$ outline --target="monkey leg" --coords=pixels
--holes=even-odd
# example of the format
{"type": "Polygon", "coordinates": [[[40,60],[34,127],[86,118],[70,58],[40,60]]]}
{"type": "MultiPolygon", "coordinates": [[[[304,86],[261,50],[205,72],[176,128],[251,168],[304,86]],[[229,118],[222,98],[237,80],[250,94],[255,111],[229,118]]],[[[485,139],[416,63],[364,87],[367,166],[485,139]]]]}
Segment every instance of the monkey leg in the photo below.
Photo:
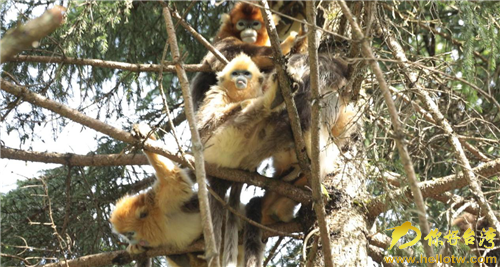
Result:
{"type": "Polygon", "coordinates": [[[349,126],[353,124],[356,113],[355,111],[350,108],[343,105],[342,105],[341,109],[340,107],[339,115],[337,120],[331,129],[331,132],[334,138],[342,138],[348,130],[349,126]]]}
{"type": "MultiPolygon", "coordinates": [[[[289,198],[281,195],[274,192],[266,192],[263,199],[262,212],[262,224],[267,225],[279,222],[288,222],[292,220],[294,215],[295,206],[299,203],[289,198]]],[[[297,180],[293,184],[296,186],[303,186],[307,185],[307,180],[305,176],[303,176],[297,180]]]]}
{"type": "Polygon", "coordinates": [[[283,56],[284,55],[288,54],[294,45],[298,33],[294,31],[293,30],[290,34],[280,45],[282,52],[283,56]]]}

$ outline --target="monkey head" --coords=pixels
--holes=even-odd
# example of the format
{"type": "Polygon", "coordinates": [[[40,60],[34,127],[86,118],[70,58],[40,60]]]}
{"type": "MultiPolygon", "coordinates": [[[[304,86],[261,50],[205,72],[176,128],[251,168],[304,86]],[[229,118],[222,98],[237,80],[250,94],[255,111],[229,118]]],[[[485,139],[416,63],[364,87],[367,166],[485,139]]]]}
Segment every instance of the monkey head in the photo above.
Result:
{"type": "Polygon", "coordinates": [[[155,247],[161,245],[165,236],[166,229],[166,223],[163,223],[164,219],[164,216],[158,207],[154,204],[154,197],[152,191],[134,196],[125,196],[118,201],[115,209],[111,216],[110,221],[112,223],[114,232],[120,235],[127,240],[130,245],[127,249],[132,253],[137,253],[142,251],[134,251],[134,247],[155,247]]]}
{"type": "Polygon", "coordinates": [[[218,73],[219,87],[226,91],[227,95],[231,98],[231,102],[237,102],[257,97],[262,95],[262,85],[264,81],[264,77],[256,65],[251,59],[250,57],[242,53],[229,62],[222,71],[218,73]]]}
{"type": "MultiPolygon", "coordinates": [[[[219,30],[218,39],[220,40],[231,36],[239,39],[246,43],[254,44],[260,46],[269,46],[269,38],[260,9],[260,8],[247,3],[240,2],[236,4],[229,14],[223,17],[223,24],[220,31],[219,30]]],[[[273,17],[273,18],[277,24],[278,17],[273,17]]]]}

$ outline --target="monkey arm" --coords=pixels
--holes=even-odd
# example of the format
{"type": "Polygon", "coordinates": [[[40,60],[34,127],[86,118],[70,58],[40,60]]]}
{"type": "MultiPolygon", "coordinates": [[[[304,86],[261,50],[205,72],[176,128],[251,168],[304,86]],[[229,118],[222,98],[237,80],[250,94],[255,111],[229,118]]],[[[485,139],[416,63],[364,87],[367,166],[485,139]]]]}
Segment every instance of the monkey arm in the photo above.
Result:
{"type": "Polygon", "coordinates": [[[230,117],[233,113],[234,114],[242,109],[239,103],[228,103],[229,101],[223,89],[222,89],[217,86],[213,86],[207,93],[202,105],[197,113],[197,123],[202,139],[206,140],[208,136],[230,117]]]}
{"type": "MultiPolygon", "coordinates": [[[[194,193],[192,188],[193,183],[185,171],[178,167],[174,162],[167,158],[158,154],[144,150],[144,153],[148,159],[149,163],[154,167],[157,180],[154,186],[156,192],[155,197],[159,207],[165,212],[180,208],[183,204],[191,198],[194,193]]],[[[144,138],[147,137],[155,142],[156,140],[149,125],[143,123],[133,125],[133,132],[136,136],[144,138]]]]}
{"type": "MultiPolygon", "coordinates": [[[[265,46],[260,46],[253,44],[243,42],[235,37],[228,37],[215,44],[215,48],[221,52],[229,61],[231,60],[241,53],[244,53],[250,56],[261,71],[268,71],[274,69],[273,51],[271,47],[265,46]]],[[[214,71],[218,71],[222,70],[224,66],[212,53],[208,53],[204,61],[208,63],[214,71]]],[[[288,54],[294,45],[297,34],[288,37],[282,42],[281,47],[283,54],[288,54]]]]}
{"type": "MultiPolygon", "coordinates": [[[[213,46],[218,50],[230,61],[242,52],[250,56],[257,65],[261,70],[270,70],[274,68],[274,63],[272,59],[273,52],[271,47],[260,46],[253,44],[243,42],[239,39],[235,37],[228,37],[218,42],[213,46]]],[[[208,53],[204,61],[208,63],[214,71],[218,71],[222,70],[224,66],[212,53],[208,53]]]]}

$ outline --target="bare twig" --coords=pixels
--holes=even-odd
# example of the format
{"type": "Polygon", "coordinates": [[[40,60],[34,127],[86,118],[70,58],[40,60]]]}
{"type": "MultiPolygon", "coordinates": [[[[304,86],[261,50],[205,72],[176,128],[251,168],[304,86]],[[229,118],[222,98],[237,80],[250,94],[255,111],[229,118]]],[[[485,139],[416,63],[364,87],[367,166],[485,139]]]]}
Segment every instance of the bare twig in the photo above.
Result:
{"type": "MultiPolygon", "coordinates": [[[[13,58],[12,61],[17,62],[25,62],[48,63],[73,64],[76,65],[85,65],[97,67],[125,70],[135,72],[159,72],[161,69],[164,72],[176,72],[175,66],[171,65],[169,66],[154,64],[135,64],[113,61],[108,61],[97,59],[84,59],[61,57],[42,56],[24,55],[20,55],[13,58]]],[[[186,71],[191,72],[210,72],[212,71],[209,65],[203,64],[189,64],[184,66],[186,71]]]]}
{"type": "Polygon", "coordinates": [[[280,245],[284,237],[280,236],[273,247],[270,251],[263,264],[263,266],[268,266],[268,264],[274,257],[278,248],[280,245]]]}
{"type": "MultiPolygon", "coordinates": [[[[52,209],[50,196],[48,191],[48,187],[46,182],[43,178],[39,180],[42,182],[48,207],[48,213],[50,221],[50,225],[53,230],[55,236],[59,245],[60,250],[61,252],[65,251],[65,243],[62,237],[59,233],[56,225],[53,218],[53,214],[52,209]]],[[[66,257],[64,257],[64,262],[66,267],[69,267],[66,257]]],[[[63,255],[65,254],[64,252],[63,255]]]]}
{"type": "Polygon", "coordinates": [[[200,204],[200,211],[202,219],[203,231],[206,249],[205,250],[205,256],[208,264],[215,267],[220,266],[218,251],[216,247],[211,216],[209,207],[208,192],[206,185],[206,179],[203,152],[203,146],[196,125],[196,120],[194,112],[193,103],[190,92],[189,83],[178,48],[173,21],[172,20],[170,11],[167,6],[163,6],[163,14],[165,21],[168,34],[168,40],[170,44],[172,56],[177,71],[177,75],[181,86],[184,99],[186,117],[189,123],[192,141],[192,147],[195,159],[196,177],[199,189],[198,193],[200,204]]]}
{"type": "Polygon", "coordinates": [[[464,175],[469,184],[471,190],[479,204],[481,209],[485,211],[485,215],[489,223],[498,231],[500,231],[500,223],[493,212],[482,191],[477,178],[474,173],[466,156],[459,139],[448,121],[439,110],[439,108],[418,80],[418,76],[416,72],[411,71],[406,63],[408,61],[403,49],[397,40],[390,34],[389,30],[385,28],[379,23],[380,31],[382,31],[385,37],[388,38],[388,47],[392,50],[394,57],[398,60],[402,71],[405,73],[408,80],[406,85],[417,91],[416,92],[420,100],[436,122],[446,134],[451,147],[455,153],[455,156],[458,162],[462,166],[464,175]]]}
{"type": "Polygon", "coordinates": [[[42,38],[50,34],[62,24],[64,20],[64,13],[67,9],[59,5],[53,8],[48,10],[41,16],[15,28],[10,30],[5,34],[0,42],[1,51],[0,52],[0,64],[8,61],[17,54],[24,50],[31,48],[42,38]]]}
{"type": "MultiPolygon", "coordinates": [[[[167,100],[164,90],[163,85],[163,71],[159,71],[158,79],[159,83],[159,89],[160,93],[163,103],[168,120],[168,124],[175,140],[182,157],[185,159],[186,156],[184,151],[180,143],[174,123],[173,119],[167,100]]],[[[164,46],[164,49],[162,55],[161,62],[162,66],[165,62],[166,56],[168,49],[168,42],[166,42],[164,46]]],[[[194,169],[194,168],[191,164],[189,167],[190,169],[194,169]]]]}
{"type": "MultiPolygon", "coordinates": [[[[437,29],[433,27],[430,27],[428,22],[420,20],[421,19],[416,20],[412,19],[408,16],[405,15],[397,10],[392,6],[389,6],[389,5],[385,3],[381,3],[384,8],[384,9],[388,10],[397,14],[403,19],[407,21],[416,22],[419,26],[420,27],[440,36],[450,41],[455,45],[461,48],[463,47],[463,43],[453,38],[448,34],[437,29]]],[[[488,59],[476,51],[474,51],[474,55],[483,61],[483,62],[488,63],[488,59]]]]}
{"type": "Polygon", "coordinates": [[[226,57],[222,54],[216,49],[201,35],[186,22],[180,16],[177,12],[173,12],[172,15],[174,18],[178,19],[178,22],[188,31],[192,34],[195,39],[196,39],[203,45],[220,61],[225,65],[229,63],[229,61],[225,58],[226,57]]]}
{"type": "MultiPolygon", "coordinates": [[[[425,120],[430,123],[432,124],[436,124],[436,123],[431,115],[415,101],[413,101],[406,95],[392,86],[389,86],[390,91],[399,97],[406,103],[412,105],[414,109],[422,115],[423,115],[425,120]]],[[[489,158],[480,151],[475,147],[468,143],[463,137],[459,136],[458,137],[461,143],[466,149],[480,160],[484,162],[488,162],[492,159],[489,158]]]]}
{"type": "MultiPolygon", "coordinates": [[[[333,266],[333,259],[331,250],[329,230],[326,221],[326,217],[325,206],[321,186],[321,181],[323,177],[321,177],[320,154],[320,141],[319,137],[320,121],[320,104],[319,81],[318,53],[317,49],[318,45],[317,35],[315,29],[308,32],[308,46],[310,69],[312,107],[311,120],[311,169],[310,184],[312,189],[313,201],[313,205],[317,218],[320,234],[325,266],[333,266]]],[[[306,3],[306,16],[309,23],[315,25],[316,23],[316,4],[313,0],[306,3]]]]}
{"type": "MultiPolygon", "coordinates": [[[[359,40],[361,40],[361,52],[370,62],[371,68],[375,75],[383,94],[386,103],[388,107],[395,134],[394,138],[400,155],[401,161],[404,167],[416,206],[418,210],[419,225],[423,235],[426,236],[430,231],[429,225],[427,219],[425,203],[418,185],[418,179],[415,173],[411,159],[408,152],[404,135],[404,130],[399,119],[398,113],[382,71],[374,57],[370,46],[367,40],[364,36],[358,24],[355,20],[345,2],[342,0],[339,3],[343,13],[347,18],[351,25],[354,35],[359,40]]],[[[428,258],[429,257],[434,255],[433,248],[429,244],[424,242],[424,250],[428,258]]],[[[433,263],[428,266],[435,266],[433,263]]]]}
{"type": "MultiPolygon", "coordinates": [[[[423,197],[432,197],[454,189],[458,189],[467,186],[468,182],[462,173],[457,173],[445,177],[433,179],[432,181],[428,181],[420,182],[418,185],[422,193],[423,197]]],[[[410,198],[412,193],[408,188],[404,188],[393,191],[385,193],[385,194],[368,201],[367,209],[369,217],[374,218],[388,209],[387,202],[391,199],[410,198]]],[[[500,174],[500,158],[490,161],[472,169],[478,176],[487,178],[500,174]]]]}

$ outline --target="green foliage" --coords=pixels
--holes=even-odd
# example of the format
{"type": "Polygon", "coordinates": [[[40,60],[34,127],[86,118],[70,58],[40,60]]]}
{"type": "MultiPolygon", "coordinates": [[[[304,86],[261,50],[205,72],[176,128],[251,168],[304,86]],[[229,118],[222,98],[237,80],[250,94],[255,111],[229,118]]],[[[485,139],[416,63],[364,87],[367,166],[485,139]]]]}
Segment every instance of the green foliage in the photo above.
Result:
{"type": "MultiPolygon", "coordinates": [[[[414,72],[459,136],[489,159],[500,158],[500,110],[493,100],[500,102],[500,41],[499,34],[500,2],[443,2],[403,1],[378,3],[376,15],[390,29],[401,44],[414,72]],[[394,11],[388,11],[383,5],[394,7],[394,11]]],[[[64,255],[69,259],[101,252],[121,249],[125,247],[111,231],[108,219],[113,203],[122,196],[144,188],[136,185],[148,174],[141,167],[58,167],[41,172],[38,178],[18,182],[18,188],[1,196],[2,254],[32,257],[27,263],[15,258],[2,257],[2,264],[14,266],[52,262],[64,255]]],[[[2,79],[28,86],[30,90],[51,99],[68,105],[84,114],[125,129],[138,120],[146,120],[154,125],[167,121],[160,95],[159,74],[152,72],[137,72],[84,65],[26,62],[3,63],[2,79]]],[[[167,39],[161,3],[146,1],[72,1],[68,3],[67,21],[50,36],[41,40],[39,47],[21,53],[25,55],[79,58],[137,64],[160,64],[167,39]]],[[[445,134],[435,123],[429,121],[412,104],[423,105],[414,94],[414,85],[408,83],[406,75],[394,61],[385,39],[373,36],[372,45],[383,66],[387,81],[410,101],[394,96],[401,121],[405,127],[404,136],[420,181],[428,181],[455,173],[461,169],[445,134]]],[[[390,189],[407,188],[404,170],[394,143],[394,132],[390,126],[389,114],[377,84],[366,78],[366,106],[362,107],[364,117],[363,140],[366,151],[367,166],[398,175],[398,187],[373,172],[368,185],[371,196],[389,196],[390,189]]],[[[31,143],[47,141],[48,136],[40,136],[39,130],[51,127],[55,139],[69,121],[1,91],[0,115],[4,132],[19,135],[19,146],[23,149],[31,148],[31,143]]],[[[219,15],[228,10],[227,2],[215,7],[206,1],[193,3],[172,1],[168,4],[182,15],[188,10],[186,20],[208,40],[220,28],[219,15]]],[[[1,1],[1,33],[40,14],[59,1],[1,1]]],[[[379,229],[388,229],[409,220],[416,226],[417,218],[413,203],[406,198],[392,199],[387,200],[391,210],[376,219],[379,229]]],[[[176,30],[180,49],[187,65],[199,63],[207,50],[179,25],[176,30]]],[[[450,228],[449,216],[457,209],[429,198],[426,203],[432,227],[444,231],[450,228]]],[[[166,97],[165,101],[177,116],[184,105],[176,75],[163,72],[162,84],[166,97]]],[[[270,262],[270,266],[298,266],[301,260],[302,241],[288,240],[279,254],[270,262]]],[[[94,154],[122,153],[126,148],[124,144],[107,137],[97,138],[94,154]]],[[[498,177],[494,177],[481,184],[493,208],[499,210],[500,204],[496,192],[500,189],[498,177]]],[[[465,150],[472,166],[481,165],[483,160],[470,150],[465,150]]],[[[474,198],[468,187],[450,192],[466,199],[474,198]]],[[[458,246],[451,251],[461,257],[471,250],[465,246],[458,246]]],[[[328,18],[342,17],[338,10],[333,8],[328,18]]],[[[413,250],[416,254],[424,253],[420,242],[413,250]]],[[[408,252],[394,249],[391,254],[406,256],[408,252]]],[[[368,16],[360,12],[360,23],[368,16]]],[[[172,60],[168,52],[165,60],[172,60]]],[[[363,7],[362,2],[352,7],[363,7]]]]}

